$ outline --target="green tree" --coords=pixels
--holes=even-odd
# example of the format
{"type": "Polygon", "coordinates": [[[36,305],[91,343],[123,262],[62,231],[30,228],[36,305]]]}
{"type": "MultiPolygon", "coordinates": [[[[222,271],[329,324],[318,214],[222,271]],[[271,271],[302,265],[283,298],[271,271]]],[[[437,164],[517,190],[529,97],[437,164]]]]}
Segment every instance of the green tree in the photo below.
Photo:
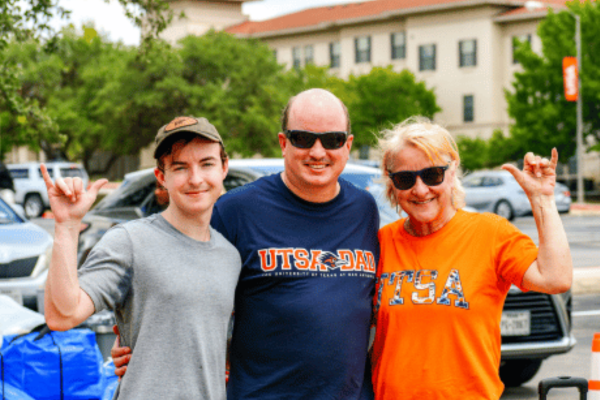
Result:
{"type": "Polygon", "coordinates": [[[211,31],[200,37],[190,36],[179,42],[182,46],[179,53],[183,63],[182,76],[186,83],[182,90],[189,102],[188,112],[206,116],[221,132],[229,150],[245,157],[258,153],[266,156],[280,155],[277,135],[279,129],[280,113],[290,94],[283,68],[276,60],[271,49],[265,43],[252,39],[239,39],[227,33],[211,31]]]}
{"type": "Polygon", "coordinates": [[[523,156],[515,145],[514,139],[505,136],[501,130],[495,130],[490,139],[474,138],[462,135],[458,135],[456,139],[457,144],[461,158],[461,163],[464,170],[470,172],[481,169],[497,167],[507,162],[515,160],[523,156]]]}
{"type": "MultiPolygon", "coordinates": [[[[102,89],[115,80],[115,71],[125,68],[124,60],[135,57],[135,50],[111,43],[100,37],[92,27],[85,26],[82,35],[77,35],[73,27],[65,28],[55,42],[53,52],[46,52],[40,43],[32,40],[24,43],[15,42],[8,47],[5,52],[6,59],[20,67],[21,72],[19,80],[21,95],[43,108],[45,115],[56,125],[60,140],[43,134],[28,137],[25,133],[31,128],[29,124],[17,125],[12,129],[6,129],[11,133],[6,140],[13,145],[27,144],[33,148],[41,148],[49,158],[60,157],[75,160],[83,160],[87,168],[89,159],[95,150],[108,148],[103,139],[110,136],[107,122],[100,113],[98,99],[102,89]]],[[[18,121],[19,116],[12,115],[12,119],[18,121]]]]}
{"type": "Polygon", "coordinates": [[[369,74],[355,76],[351,74],[347,82],[346,93],[340,97],[348,106],[352,120],[353,131],[355,136],[354,145],[358,147],[365,145],[373,145],[376,141],[376,134],[383,128],[387,128],[394,124],[401,122],[410,116],[419,115],[431,118],[442,109],[437,104],[434,91],[427,88],[424,82],[417,82],[414,75],[408,70],[397,72],[393,71],[392,66],[384,67],[374,67],[369,74]]]}
{"type": "Polygon", "coordinates": [[[105,139],[105,143],[114,143],[120,153],[131,154],[151,144],[158,127],[178,115],[205,116],[217,127],[227,145],[227,151],[247,156],[259,153],[268,157],[277,154],[278,146],[277,136],[280,110],[285,104],[287,92],[283,86],[282,67],[278,65],[271,51],[264,43],[254,40],[238,39],[226,33],[211,31],[202,36],[189,36],[180,41],[180,47],[172,49],[166,45],[158,43],[146,55],[145,59],[131,58],[125,67],[116,72],[115,87],[105,88],[100,95],[106,121],[112,120],[111,129],[121,133],[105,139]]]}
{"type": "MultiPolygon", "coordinates": [[[[505,91],[509,114],[515,121],[510,130],[516,152],[520,154],[530,151],[547,155],[552,147],[557,147],[563,163],[576,152],[576,102],[566,102],[564,97],[562,73],[562,59],[566,56],[576,56],[574,34],[574,17],[567,12],[554,13],[550,11],[546,19],[539,24],[538,34],[542,42],[542,55],[535,54],[528,44],[521,44],[517,49],[516,55],[523,68],[522,72],[516,73],[512,91],[505,91]]],[[[578,14],[581,18],[582,48],[582,88],[584,135],[600,140],[600,39],[600,23],[600,2],[572,2],[567,5],[571,12],[578,14]]]]}
{"type": "MultiPolygon", "coordinates": [[[[258,41],[237,39],[229,34],[210,32],[200,37],[191,36],[183,40],[180,47],[174,48],[159,40],[140,57],[136,49],[109,42],[96,34],[92,27],[84,27],[82,35],[78,35],[72,27],[63,31],[52,53],[44,52],[38,42],[13,43],[6,56],[21,67],[20,90],[41,106],[57,125],[62,141],[40,140],[36,143],[50,155],[60,155],[69,159],[82,160],[90,173],[104,174],[120,155],[135,154],[152,143],[158,127],[178,115],[197,115],[206,117],[215,124],[225,139],[230,152],[247,156],[259,153],[268,156],[279,154],[277,136],[280,112],[289,96],[286,78],[267,45],[258,41]],[[92,171],[88,163],[98,150],[112,154],[104,166],[92,171]]],[[[23,134],[13,137],[23,138],[23,134]]]]}
{"type": "Polygon", "coordinates": [[[473,138],[466,136],[460,135],[456,137],[456,141],[461,159],[461,163],[462,167],[465,172],[470,172],[485,168],[487,167],[488,155],[488,143],[484,139],[478,138],[473,138]]]}
{"type": "MultiPolygon", "coordinates": [[[[8,56],[7,49],[10,43],[24,43],[39,42],[47,53],[56,52],[59,38],[48,22],[54,17],[67,18],[69,11],[58,5],[58,0],[3,0],[0,5],[0,155],[14,144],[26,144],[37,150],[42,142],[53,143],[66,140],[59,133],[58,125],[50,117],[34,94],[23,90],[22,80],[24,72],[21,65],[8,56]]],[[[172,17],[167,0],[118,0],[123,6],[127,15],[139,26],[144,25],[141,50],[150,48],[154,38],[167,26],[172,17]]]]}

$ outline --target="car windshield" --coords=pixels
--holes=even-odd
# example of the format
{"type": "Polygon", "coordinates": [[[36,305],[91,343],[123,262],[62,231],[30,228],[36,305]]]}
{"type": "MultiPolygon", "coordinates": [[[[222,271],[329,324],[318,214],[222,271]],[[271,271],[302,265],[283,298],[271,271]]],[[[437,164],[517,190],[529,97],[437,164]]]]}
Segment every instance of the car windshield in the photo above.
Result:
{"type": "Polygon", "coordinates": [[[156,179],[152,173],[147,176],[140,179],[125,180],[118,189],[100,201],[94,208],[94,210],[99,210],[129,207],[140,207],[145,199],[156,189],[156,179]]]}
{"type": "Polygon", "coordinates": [[[83,170],[80,168],[73,167],[71,168],[60,168],[60,173],[63,178],[66,177],[78,177],[82,178],[85,177],[83,170]]]}
{"type": "Polygon", "coordinates": [[[3,201],[5,200],[0,199],[0,224],[9,224],[20,223],[24,221],[3,201]]]}

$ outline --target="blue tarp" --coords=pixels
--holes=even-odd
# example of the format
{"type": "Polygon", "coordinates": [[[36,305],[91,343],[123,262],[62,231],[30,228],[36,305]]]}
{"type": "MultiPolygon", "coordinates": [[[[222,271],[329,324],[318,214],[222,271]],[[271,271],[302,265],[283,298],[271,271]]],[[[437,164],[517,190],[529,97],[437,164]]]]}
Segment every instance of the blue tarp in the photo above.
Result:
{"type": "Polygon", "coordinates": [[[36,400],[84,400],[102,399],[106,383],[102,373],[102,355],[96,343],[94,332],[88,329],[73,329],[65,332],[42,331],[42,333],[34,332],[21,337],[15,336],[5,336],[1,350],[3,362],[5,383],[17,389],[25,392],[36,400]]]}

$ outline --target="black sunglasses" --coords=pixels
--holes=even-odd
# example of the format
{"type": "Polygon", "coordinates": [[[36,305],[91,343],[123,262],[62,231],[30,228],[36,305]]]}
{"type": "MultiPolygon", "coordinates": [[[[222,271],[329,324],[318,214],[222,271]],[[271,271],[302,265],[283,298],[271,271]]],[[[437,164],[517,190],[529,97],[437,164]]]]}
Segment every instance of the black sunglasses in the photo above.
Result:
{"type": "Polygon", "coordinates": [[[319,133],[303,130],[286,130],[285,133],[286,137],[290,140],[291,144],[295,147],[303,149],[310,149],[318,138],[321,142],[323,148],[330,150],[341,148],[347,141],[347,132],[341,131],[332,131],[319,133]]]}
{"type": "Polygon", "coordinates": [[[388,171],[389,176],[396,188],[400,190],[407,190],[411,188],[415,185],[418,176],[420,176],[423,182],[424,183],[429,186],[437,186],[444,182],[445,172],[450,166],[437,166],[427,168],[417,171],[401,171],[393,173],[388,171]]]}

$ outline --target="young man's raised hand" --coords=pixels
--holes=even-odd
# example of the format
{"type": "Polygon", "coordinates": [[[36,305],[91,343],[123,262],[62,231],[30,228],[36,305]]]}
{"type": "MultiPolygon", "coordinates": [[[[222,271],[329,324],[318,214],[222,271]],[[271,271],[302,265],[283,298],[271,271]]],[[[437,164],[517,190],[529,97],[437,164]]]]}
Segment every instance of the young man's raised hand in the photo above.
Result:
{"type": "Polygon", "coordinates": [[[105,185],[108,181],[105,179],[96,180],[87,190],[83,187],[83,182],[79,177],[71,178],[59,178],[53,183],[48,173],[47,167],[41,163],[41,172],[47,188],[50,206],[55,218],[56,223],[64,223],[72,221],[79,222],[89,210],[95,201],[101,187],[105,185]]]}

